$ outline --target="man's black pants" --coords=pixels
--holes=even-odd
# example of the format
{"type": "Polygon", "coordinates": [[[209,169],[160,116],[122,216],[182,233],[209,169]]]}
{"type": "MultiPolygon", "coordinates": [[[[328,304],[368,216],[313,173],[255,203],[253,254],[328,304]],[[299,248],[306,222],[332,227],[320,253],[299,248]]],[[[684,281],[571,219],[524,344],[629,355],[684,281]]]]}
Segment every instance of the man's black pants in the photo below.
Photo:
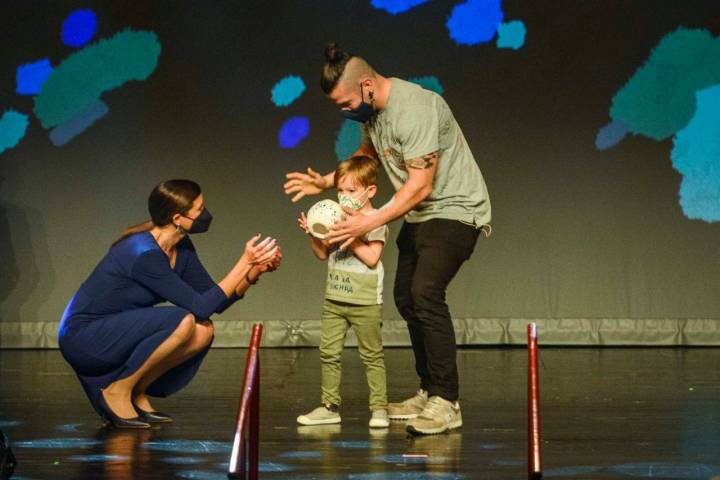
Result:
{"type": "Polygon", "coordinates": [[[404,223],[397,239],[399,251],[397,271],[394,288],[395,303],[401,315],[407,322],[415,357],[416,371],[420,378],[420,386],[431,396],[440,396],[450,401],[457,401],[459,393],[455,334],[450,313],[446,301],[446,289],[462,264],[471,256],[480,231],[474,227],[455,220],[433,219],[419,223],[404,223]]]}

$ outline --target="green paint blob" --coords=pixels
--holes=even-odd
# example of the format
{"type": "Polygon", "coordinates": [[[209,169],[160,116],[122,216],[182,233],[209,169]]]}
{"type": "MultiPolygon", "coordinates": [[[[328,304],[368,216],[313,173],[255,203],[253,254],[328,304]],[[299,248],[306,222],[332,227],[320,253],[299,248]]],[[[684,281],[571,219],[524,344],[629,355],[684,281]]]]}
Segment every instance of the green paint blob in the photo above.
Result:
{"type": "Polygon", "coordinates": [[[108,39],[99,41],[71,55],[56,68],[43,85],[40,94],[35,97],[34,111],[44,128],[51,128],[66,122],[84,110],[90,104],[97,101],[102,93],[116,88],[131,80],[143,81],[156,69],[161,47],[154,32],[125,30],[108,39]]]}
{"type": "Polygon", "coordinates": [[[679,28],[665,36],[653,50],[644,65],[639,68],[628,82],[613,98],[610,114],[613,120],[623,122],[632,133],[644,135],[659,141],[669,137],[684,127],[693,116],[695,109],[695,92],[720,82],[720,39],[714,39],[708,30],[679,28]]]}

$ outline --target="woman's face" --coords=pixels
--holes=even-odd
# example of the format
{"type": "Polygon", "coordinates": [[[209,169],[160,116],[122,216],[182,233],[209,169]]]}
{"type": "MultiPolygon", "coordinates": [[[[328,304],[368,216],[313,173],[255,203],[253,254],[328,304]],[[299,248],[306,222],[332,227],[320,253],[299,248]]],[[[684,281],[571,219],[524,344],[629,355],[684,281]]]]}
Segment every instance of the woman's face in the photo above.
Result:
{"type": "Polygon", "coordinates": [[[173,223],[179,224],[182,229],[188,232],[192,226],[193,220],[197,218],[202,212],[205,208],[204,199],[202,192],[193,202],[192,207],[184,214],[175,214],[173,223]]]}

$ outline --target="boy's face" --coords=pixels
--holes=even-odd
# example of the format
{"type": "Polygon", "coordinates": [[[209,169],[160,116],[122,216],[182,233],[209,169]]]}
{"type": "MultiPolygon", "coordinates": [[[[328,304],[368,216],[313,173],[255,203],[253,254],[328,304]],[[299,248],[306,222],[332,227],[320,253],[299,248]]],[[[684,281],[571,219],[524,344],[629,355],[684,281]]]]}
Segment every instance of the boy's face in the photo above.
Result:
{"type": "Polygon", "coordinates": [[[340,178],[337,184],[337,189],[338,197],[350,197],[364,204],[376,194],[376,185],[372,185],[365,187],[355,180],[352,174],[347,174],[340,178]]]}

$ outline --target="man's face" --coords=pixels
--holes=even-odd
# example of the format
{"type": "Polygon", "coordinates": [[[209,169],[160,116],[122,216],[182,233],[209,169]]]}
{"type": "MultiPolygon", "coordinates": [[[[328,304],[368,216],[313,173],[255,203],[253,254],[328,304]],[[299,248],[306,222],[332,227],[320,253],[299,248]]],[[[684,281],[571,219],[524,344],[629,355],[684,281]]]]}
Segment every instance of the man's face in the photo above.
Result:
{"type": "Polygon", "coordinates": [[[334,102],[341,110],[353,110],[358,108],[363,101],[361,93],[361,87],[358,83],[355,87],[350,86],[349,89],[343,82],[339,82],[329,95],[330,100],[334,102]]]}

